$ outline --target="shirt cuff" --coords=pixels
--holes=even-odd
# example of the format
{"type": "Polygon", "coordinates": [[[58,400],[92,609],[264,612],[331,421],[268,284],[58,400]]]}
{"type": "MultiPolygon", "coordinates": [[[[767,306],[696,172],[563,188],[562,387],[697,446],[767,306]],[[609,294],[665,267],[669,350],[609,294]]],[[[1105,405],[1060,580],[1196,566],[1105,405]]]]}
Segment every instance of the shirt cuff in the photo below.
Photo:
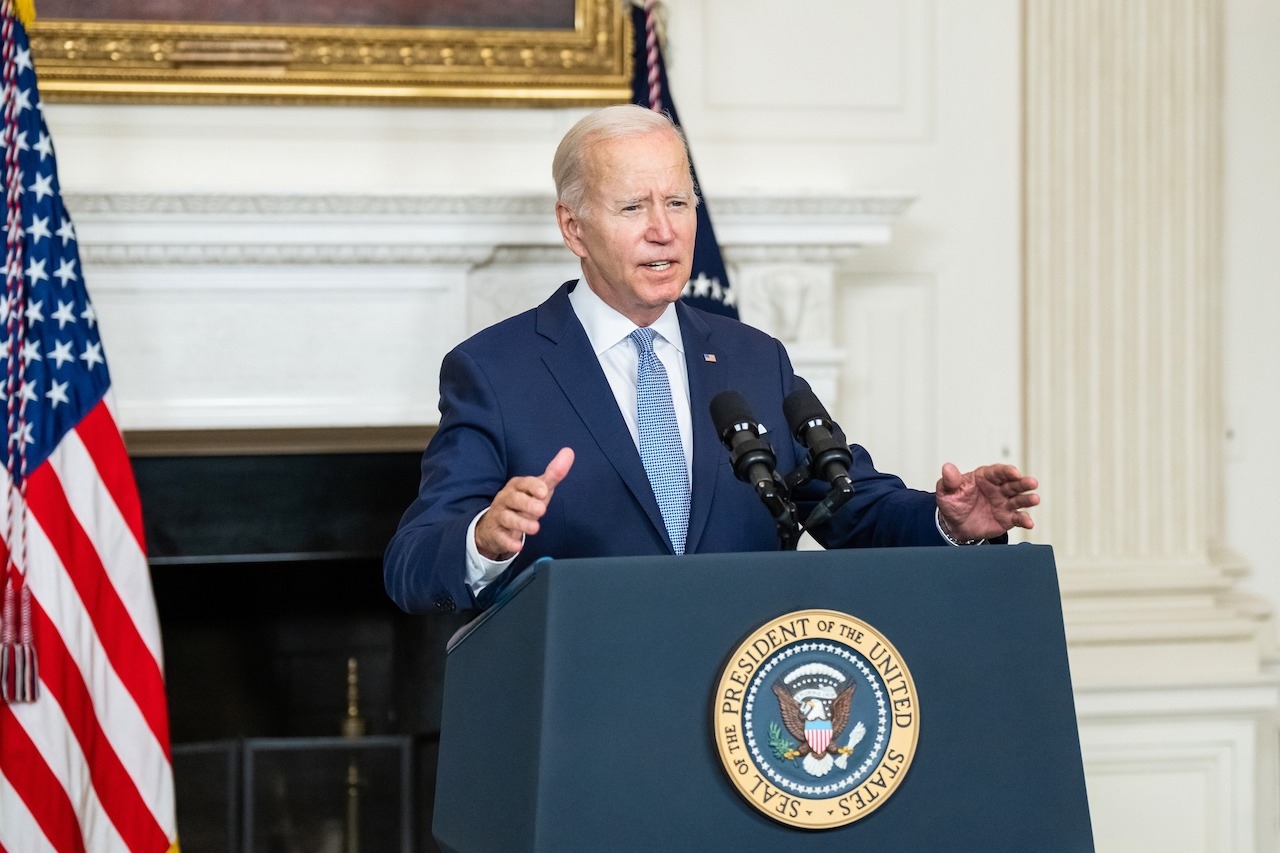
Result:
{"type": "Polygon", "coordinates": [[[957,540],[950,535],[942,523],[939,509],[935,508],[935,524],[939,532],[950,545],[957,546],[962,546],[981,545],[986,543],[987,539],[983,538],[967,540],[957,540]]]}
{"type": "Polygon", "coordinates": [[[480,554],[475,542],[475,530],[479,521],[488,510],[487,508],[479,513],[471,522],[466,533],[466,582],[473,595],[476,595],[504,572],[514,560],[518,553],[504,561],[494,561],[480,554]]]}

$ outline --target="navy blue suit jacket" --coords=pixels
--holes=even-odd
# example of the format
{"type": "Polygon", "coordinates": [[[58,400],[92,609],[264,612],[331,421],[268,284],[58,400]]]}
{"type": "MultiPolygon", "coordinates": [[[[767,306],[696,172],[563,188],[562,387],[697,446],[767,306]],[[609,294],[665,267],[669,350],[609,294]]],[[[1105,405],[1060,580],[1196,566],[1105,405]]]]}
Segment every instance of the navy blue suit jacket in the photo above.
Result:
{"type": "MultiPolygon", "coordinates": [[[[670,542],[638,452],[596,356],[567,296],[576,282],[568,282],[540,306],[480,332],[446,355],[440,373],[441,422],[423,457],[421,488],[386,551],[383,570],[389,595],[407,612],[483,608],[519,572],[544,555],[558,558],[673,554],[670,542]],[[575,451],[574,465],[556,490],[538,533],[530,537],[509,569],[475,599],[465,581],[465,535],[471,521],[513,476],[540,475],[554,455],[566,445],[575,451]]],[[[781,403],[798,382],[782,343],[746,324],[676,303],[686,357],[693,425],[692,496],[686,553],[762,551],[779,549],[775,521],[749,485],[735,478],[729,456],[712,425],[709,403],[718,392],[734,389],[745,396],[777,456],[777,470],[784,476],[803,462],[805,451],[788,434],[781,403]]],[[[811,534],[826,547],[924,545],[946,544],[935,527],[933,494],[907,489],[898,477],[875,471],[868,453],[854,444],[851,473],[856,495],[834,517],[811,534]]],[[[826,487],[820,488],[796,495],[802,521],[826,487]]]]}

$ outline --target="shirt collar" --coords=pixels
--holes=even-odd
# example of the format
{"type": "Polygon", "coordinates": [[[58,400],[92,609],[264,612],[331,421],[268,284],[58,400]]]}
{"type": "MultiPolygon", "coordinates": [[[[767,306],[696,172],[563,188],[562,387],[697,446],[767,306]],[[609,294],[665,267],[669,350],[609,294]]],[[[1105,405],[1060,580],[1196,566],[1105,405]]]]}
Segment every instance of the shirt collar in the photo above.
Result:
{"type": "MultiPolygon", "coordinates": [[[[580,279],[569,295],[571,306],[585,330],[594,352],[598,356],[627,338],[636,327],[633,322],[604,302],[590,287],[584,279],[580,279]]],[[[683,344],[678,315],[673,302],[651,326],[656,333],[673,346],[683,355],[683,344]]]]}

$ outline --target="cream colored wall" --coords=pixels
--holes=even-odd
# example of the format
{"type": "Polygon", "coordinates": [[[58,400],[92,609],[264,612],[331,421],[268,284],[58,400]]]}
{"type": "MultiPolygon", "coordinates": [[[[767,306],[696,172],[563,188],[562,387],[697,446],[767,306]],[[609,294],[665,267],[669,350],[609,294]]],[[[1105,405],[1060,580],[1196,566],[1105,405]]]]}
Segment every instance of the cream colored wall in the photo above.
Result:
{"type": "Polygon", "coordinates": [[[1224,273],[1224,392],[1226,412],[1226,532],[1228,545],[1240,553],[1252,571],[1241,586],[1264,596],[1273,608],[1280,605],[1280,549],[1277,545],[1274,505],[1280,474],[1280,284],[1280,99],[1280,4],[1269,0],[1229,0],[1226,5],[1225,186],[1224,273]]]}
{"type": "Polygon", "coordinates": [[[1019,114],[1019,3],[808,2],[779,15],[780,5],[766,0],[710,0],[671,4],[670,74],[679,112],[692,142],[702,184],[713,206],[716,192],[787,190],[818,193],[901,189],[918,197],[887,246],[865,250],[846,265],[836,311],[846,329],[846,376],[834,412],[851,436],[868,447],[879,466],[900,473],[913,486],[932,489],[944,460],[967,466],[1020,459],[1019,114]]]}

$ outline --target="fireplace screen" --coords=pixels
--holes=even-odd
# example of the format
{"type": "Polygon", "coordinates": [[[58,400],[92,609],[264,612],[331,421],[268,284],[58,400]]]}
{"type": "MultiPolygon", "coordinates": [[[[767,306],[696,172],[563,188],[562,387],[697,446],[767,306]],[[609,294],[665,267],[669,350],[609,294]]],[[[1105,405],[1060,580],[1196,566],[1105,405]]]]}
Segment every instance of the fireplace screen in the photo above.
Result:
{"type": "Polygon", "coordinates": [[[411,738],[400,736],[375,736],[359,738],[251,738],[242,740],[179,745],[173,749],[182,847],[190,853],[353,853],[410,852],[413,848],[411,738]]]}
{"type": "Polygon", "coordinates": [[[146,458],[134,460],[147,528],[153,582],[164,642],[179,831],[183,853],[329,853],[435,851],[431,829],[445,643],[462,619],[400,613],[383,590],[380,556],[401,512],[416,492],[418,454],[360,454],[146,458]]]}

